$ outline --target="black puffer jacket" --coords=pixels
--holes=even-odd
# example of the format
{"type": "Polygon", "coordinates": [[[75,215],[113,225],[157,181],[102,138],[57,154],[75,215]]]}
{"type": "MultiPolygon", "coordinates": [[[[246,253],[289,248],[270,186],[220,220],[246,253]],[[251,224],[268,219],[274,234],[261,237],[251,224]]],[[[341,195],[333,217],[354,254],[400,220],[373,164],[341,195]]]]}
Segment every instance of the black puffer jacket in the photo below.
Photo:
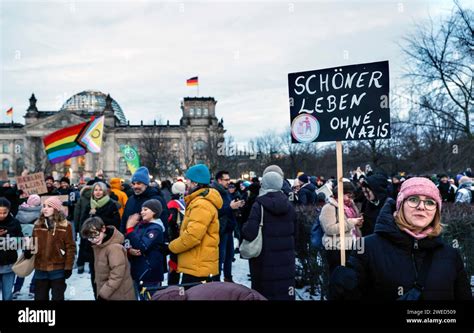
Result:
{"type": "Polygon", "coordinates": [[[270,300],[294,300],[294,296],[289,292],[295,283],[295,224],[296,215],[293,207],[284,193],[280,192],[273,192],[257,198],[253,206],[247,223],[244,225],[242,230],[243,238],[252,241],[257,237],[261,216],[261,204],[264,208],[263,235],[263,245],[261,254],[256,258],[250,259],[250,271],[252,283],[252,289],[257,291],[270,300]]]}
{"type": "Polygon", "coordinates": [[[347,264],[347,268],[340,266],[336,269],[331,277],[330,290],[331,298],[336,299],[359,298],[373,300],[396,300],[400,295],[400,291],[406,292],[411,289],[416,279],[416,272],[421,270],[423,260],[428,252],[433,251],[432,261],[421,297],[425,300],[466,300],[473,299],[467,275],[459,252],[442,241],[441,237],[425,238],[417,241],[398,227],[395,222],[393,215],[395,208],[395,201],[389,198],[384,206],[377,221],[374,234],[364,238],[365,242],[364,252],[360,254],[353,252],[347,264]]]}
{"type": "MultiPolygon", "coordinates": [[[[0,241],[6,245],[6,238],[19,237],[23,236],[21,227],[20,222],[16,219],[10,214],[8,214],[7,218],[0,222],[0,230],[3,229],[7,230],[7,233],[1,236],[0,237],[0,241]]],[[[8,250],[0,249],[0,265],[9,265],[15,263],[17,259],[17,251],[14,249],[8,250]]]]}
{"type": "Polygon", "coordinates": [[[296,203],[303,205],[312,205],[316,203],[317,197],[316,191],[316,187],[313,183],[310,183],[306,184],[299,190],[297,194],[298,198],[298,202],[296,203]]]}
{"type": "Polygon", "coordinates": [[[361,211],[364,215],[364,221],[363,225],[361,229],[362,236],[368,236],[374,232],[375,223],[380,212],[388,196],[388,192],[387,189],[388,185],[388,181],[386,177],[382,175],[377,174],[366,178],[366,183],[371,190],[374,194],[376,199],[372,202],[367,201],[369,200],[364,200],[362,204],[361,211]]]}

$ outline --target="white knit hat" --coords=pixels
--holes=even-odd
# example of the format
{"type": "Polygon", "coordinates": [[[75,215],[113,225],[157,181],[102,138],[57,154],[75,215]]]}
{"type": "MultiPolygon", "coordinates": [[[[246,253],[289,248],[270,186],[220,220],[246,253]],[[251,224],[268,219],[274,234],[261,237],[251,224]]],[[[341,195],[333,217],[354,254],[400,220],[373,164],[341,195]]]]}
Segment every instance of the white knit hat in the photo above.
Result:
{"type": "Polygon", "coordinates": [[[186,184],[185,186],[184,182],[178,181],[172,185],[172,189],[171,189],[173,194],[184,194],[186,190],[186,184]]]}

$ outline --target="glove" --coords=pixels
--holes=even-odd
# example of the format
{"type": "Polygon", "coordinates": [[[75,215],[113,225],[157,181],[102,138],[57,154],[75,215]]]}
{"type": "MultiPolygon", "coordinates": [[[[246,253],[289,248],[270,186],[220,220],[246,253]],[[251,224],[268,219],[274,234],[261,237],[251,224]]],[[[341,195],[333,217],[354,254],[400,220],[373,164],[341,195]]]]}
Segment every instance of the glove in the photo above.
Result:
{"type": "Polygon", "coordinates": [[[26,250],[25,249],[24,254],[25,259],[30,259],[33,255],[31,251],[32,250],[26,250]]]}
{"type": "Polygon", "coordinates": [[[337,266],[331,275],[329,285],[329,300],[344,300],[357,299],[360,297],[358,293],[359,292],[357,288],[358,287],[357,278],[356,272],[352,269],[348,268],[344,266],[337,266]]]}
{"type": "Polygon", "coordinates": [[[72,274],[72,270],[66,270],[64,271],[65,275],[65,279],[66,279],[70,278],[72,274]]]}

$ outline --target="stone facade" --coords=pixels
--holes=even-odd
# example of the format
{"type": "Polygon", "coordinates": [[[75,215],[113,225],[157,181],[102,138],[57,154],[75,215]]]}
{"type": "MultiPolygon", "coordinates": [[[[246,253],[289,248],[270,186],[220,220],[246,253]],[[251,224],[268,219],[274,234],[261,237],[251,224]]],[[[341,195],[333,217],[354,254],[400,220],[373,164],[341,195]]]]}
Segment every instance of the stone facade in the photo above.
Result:
{"type": "Polygon", "coordinates": [[[0,173],[5,177],[6,172],[9,178],[20,174],[26,167],[30,172],[43,171],[61,176],[69,173],[75,183],[82,177],[94,177],[96,170],[102,170],[107,178],[116,177],[129,178],[130,174],[120,151],[120,145],[128,144],[136,147],[139,153],[142,154],[144,138],[149,133],[156,133],[167,146],[166,153],[174,156],[179,165],[176,169],[177,175],[194,163],[207,163],[213,142],[223,140],[224,134],[223,119],[219,123],[215,113],[216,100],[211,97],[185,97],[181,103],[182,117],[179,125],[161,124],[145,125],[130,125],[118,103],[109,96],[97,91],[85,91],[71,97],[58,111],[39,111],[36,106],[36,99],[33,93],[30,99],[30,105],[25,114],[25,124],[11,123],[0,124],[0,173]],[[47,161],[42,140],[44,136],[62,128],[90,120],[92,116],[106,116],[101,154],[88,154],[73,158],[65,162],[52,165],[47,161]]]}

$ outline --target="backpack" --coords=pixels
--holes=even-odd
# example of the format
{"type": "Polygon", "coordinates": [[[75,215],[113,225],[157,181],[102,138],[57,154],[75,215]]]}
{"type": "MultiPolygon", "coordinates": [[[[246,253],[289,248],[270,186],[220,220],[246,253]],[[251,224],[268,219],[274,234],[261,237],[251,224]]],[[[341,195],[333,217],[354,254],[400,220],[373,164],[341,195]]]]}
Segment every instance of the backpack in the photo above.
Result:
{"type": "Polygon", "coordinates": [[[320,250],[324,249],[323,241],[324,231],[321,225],[320,221],[319,216],[318,216],[313,224],[312,229],[311,227],[310,241],[311,247],[315,249],[320,250]]]}
{"type": "MultiPolygon", "coordinates": [[[[325,233],[320,222],[319,216],[320,212],[312,226],[310,236],[310,243],[311,247],[318,250],[324,250],[323,237],[325,233]]],[[[336,219],[338,214],[338,209],[336,206],[336,219]]]]}

